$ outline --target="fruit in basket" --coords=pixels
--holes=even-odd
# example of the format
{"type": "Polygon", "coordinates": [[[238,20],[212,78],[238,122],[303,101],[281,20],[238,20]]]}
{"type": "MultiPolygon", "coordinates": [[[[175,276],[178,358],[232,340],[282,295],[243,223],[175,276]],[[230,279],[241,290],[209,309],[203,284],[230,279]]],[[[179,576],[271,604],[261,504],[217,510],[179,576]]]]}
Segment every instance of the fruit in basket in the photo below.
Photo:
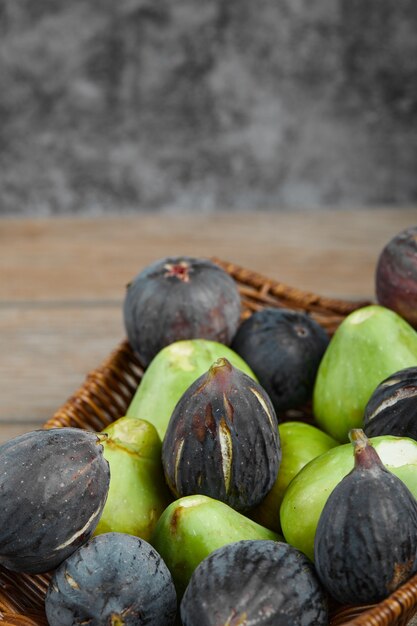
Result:
{"type": "Polygon", "coordinates": [[[324,586],[335,600],[344,604],[379,602],[408,580],[417,569],[416,555],[417,549],[417,501],[403,482],[385,468],[377,453],[361,429],[353,429],[350,434],[354,449],[354,468],[332,491],[321,513],[316,532],[314,550],[316,570],[324,586]]]}
{"type": "Polygon", "coordinates": [[[364,415],[364,431],[368,437],[372,437],[385,434],[410,437],[417,440],[417,367],[411,367],[399,371],[390,376],[377,386],[366,405],[364,415]]]}
{"type": "Polygon", "coordinates": [[[186,390],[177,404],[171,417],[162,446],[162,460],[167,483],[174,495],[178,497],[200,493],[221,500],[237,510],[246,511],[258,504],[270,490],[276,478],[281,458],[281,453],[277,420],[272,404],[263,388],[251,378],[236,368],[226,358],[220,358],[186,390]]]}
{"type": "Polygon", "coordinates": [[[191,576],[198,564],[212,552],[225,544],[245,539],[266,539],[275,541],[283,539],[280,535],[261,526],[222,502],[203,495],[196,495],[182,498],[170,504],[158,520],[151,542],[162,557],[172,574],[179,598],[183,593],[191,576]]]}
{"type": "Polygon", "coordinates": [[[153,359],[145,371],[143,377],[127,410],[127,416],[141,418],[151,422],[156,428],[161,439],[163,440],[168,423],[176,404],[184,392],[197,378],[205,373],[216,359],[223,357],[227,358],[230,363],[255,379],[255,375],[241,357],[230,348],[218,342],[202,339],[190,339],[177,341],[163,348],[153,359]],[[161,393],[161,381],[163,381],[163,393],[161,393]]]}
{"type": "Polygon", "coordinates": [[[77,428],[67,428],[36,430],[11,439],[0,447],[0,563],[9,569],[17,572],[40,573],[53,569],[90,538],[98,522],[104,506],[109,487],[109,465],[103,455],[102,436],[77,428]]]}
{"type": "Polygon", "coordinates": [[[280,507],[286,490],[291,481],[308,462],[334,447],[338,445],[338,442],[317,428],[309,424],[301,422],[285,422],[279,425],[282,458],[276,481],[270,491],[259,505],[249,512],[249,516],[260,524],[278,532],[281,532],[280,521],[280,507]]]}
{"type": "Polygon", "coordinates": [[[401,369],[417,365],[417,332],[401,317],[397,313],[379,305],[370,305],[361,308],[348,315],[339,326],[332,338],[319,366],[313,394],[313,410],[319,427],[341,442],[347,441],[349,429],[363,427],[364,409],[377,385],[388,376],[401,369]]]}
{"type": "Polygon", "coordinates": [[[298,409],[311,399],[317,370],[321,359],[329,342],[329,335],[319,324],[306,313],[285,309],[266,308],[256,312],[241,324],[233,340],[232,347],[249,365],[268,394],[278,415],[290,409],[298,409]]]}
{"type": "Polygon", "coordinates": [[[180,609],[183,626],[194,626],[199,623],[209,626],[217,626],[221,624],[255,624],[259,626],[286,626],[290,625],[305,626],[328,626],[328,610],[326,594],[310,561],[299,551],[282,542],[245,540],[226,545],[209,555],[195,570],[181,602],[180,609]]]}
{"type": "Polygon", "coordinates": [[[135,535],[148,541],[160,515],[173,499],[166,485],[161,460],[161,441],[153,425],[143,420],[121,417],[102,431],[108,436],[103,442],[104,456],[110,465],[110,485],[107,500],[94,534],[99,534],[114,531],[135,535]]]}
{"type": "Polygon", "coordinates": [[[154,626],[170,626],[174,624],[177,607],[176,593],[170,573],[160,556],[152,546],[140,538],[123,533],[108,533],[93,538],[74,553],[54,572],[46,594],[45,608],[49,626],[72,626],[76,624],[123,626],[139,626],[147,624],[154,626]]]}
{"type": "MultiPolygon", "coordinates": [[[[319,518],[330,493],[353,468],[354,464],[351,444],[344,444],[331,449],[308,463],[292,480],[285,493],[280,511],[280,518],[282,531],[287,542],[304,552],[310,559],[314,559],[314,538],[319,518]]],[[[371,438],[371,442],[386,467],[406,484],[415,497],[417,497],[417,442],[411,439],[388,436],[371,438]]]]}
{"type": "Polygon", "coordinates": [[[124,302],[124,322],[129,342],[142,364],[145,368],[158,352],[165,346],[182,339],[203,338],[226,344],[230,344],[238,326],[241,312],[241,300],[237,285],[231,276],[219,266],[209,260],[183,256],[160,259],[143,269],[128,286],[124,302]]]}
{"type": "Polygon", "coordinates": [[[399,314],[413,326],[417,328],[417,225],[405,229],[396,235],[385,245],[380,254],[377,263],[375,275],[375,282],[377,301],[382,305],[395,311],[399,314]]]}

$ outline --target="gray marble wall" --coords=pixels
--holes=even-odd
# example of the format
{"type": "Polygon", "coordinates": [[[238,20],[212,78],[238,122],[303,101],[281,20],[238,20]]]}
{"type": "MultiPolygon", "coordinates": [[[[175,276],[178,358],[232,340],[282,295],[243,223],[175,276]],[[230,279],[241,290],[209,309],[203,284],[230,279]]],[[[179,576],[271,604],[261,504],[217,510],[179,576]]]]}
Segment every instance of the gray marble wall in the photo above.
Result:
{"type": "Polygon", "coordinates": [[[0,214],[130,211],[143,210],[291,209],[324,207],[395,206],[417,203],[417,2],[411,0],[137,0],[0,0],[0,214]]]}

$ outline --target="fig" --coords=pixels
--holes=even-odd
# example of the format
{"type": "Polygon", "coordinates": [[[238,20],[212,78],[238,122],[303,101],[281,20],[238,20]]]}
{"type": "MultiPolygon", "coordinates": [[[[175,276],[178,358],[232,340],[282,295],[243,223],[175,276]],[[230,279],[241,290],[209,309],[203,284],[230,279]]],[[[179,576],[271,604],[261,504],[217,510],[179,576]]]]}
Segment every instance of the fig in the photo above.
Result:
{"type": "MultiPolygon", "coordinates": [[[[310,559],[314,560],[314,539],[318,521],[321,513],[329,495],[339,482],[353,469],[354,463],[351,444],[344,444],[333,448],[308,463],[293,479],[285,492],[280,511],[281,528],[286,541],[306,554],[310,559]]],[[[386,467],[406,484],[415,497],[417,497],[417,442],[411,439],[388,436],[371,438],[371,442],[386,467]]]]}
{"type": "Polygon", "coordinates": [[[173,577],[178,596],[182,596],[192,574],[198,564],[212,552],[225,544],[244,539],[267,539],[275,541],[282,539],[280,535],[261,526],[222,502],[203,495],[196,495],[181,498],[169,505],[157,522],[151,541],[155,548],[164,560],[173,577]]]}
{"type": "Polygon", "coordinates": [[[364,415],[364,431],[369,438],[380,435],[390,435],[410,437],[417,440],[417,367],[411,367],[399,371],[390,376],[377,386],[366,405],[364,415]]]}
{"type": "Polygon", "coordinates": [[[286,490],[291,481],[308,462],[334,447],[338,445],[338,442],[314,426],[301,422],[286,422],[279,425],[279,430],[282,454],[281,462],[277,478],[272,488],[260,504],[249,513],[250,517],[259,523],[277,532],[281,532],[280,519],[280,508],[286,490]]]}
{"type": "Polygon", "coordinates": [[[306,313],[283,309],[266,308],[256,312],[241,324],[232,342],[232,347],[249,365],[268,394],[278,415],[290,409],[298,409],[311,400],[317,369],[329,342],[329,337],[326,331],[306,313]]]}
{"type": "Polygon", "coordinates": [[[103,442],[104,456],[110,467],[110,484],[107,500],[95,531],[94,535],[110,532],[122,532],[140,537],[148,541],[159,517],[172,500],[171,495],[165,482],[161,459],[161,441],[153,425],[143,420],[121,417],[102,431],[108,436],[103,442]]]}
{"type": "Polygon", "coordinates": [[[54,572],[46,594],[45,608],[49,626],[75,626],[79,625],[98,626],[108,625],[113,626],[170,626],[174,624],[177,607],[176,593],[170,573],[160,556],[152,546],[142,539],[123,533],[107,533],[92,538],[63,562],[54,572]]]}
{"type": "Polygon", "coordinates": [[[208,339],[229,345],[237,329],[241,313],[241,300],[237,285],[231,276],[219,266],[206,259],[183,256],[162,258],[143,269],[128,286],[124,301],[124,322],[129,343],[145,368],[162,348],[178,340],[198,338],[208,339]]]}
{"type": "Polygon", "coordinates": [[[164,437],[169,420],[178,401],[187,388],[199,377],[207,371],[214,361],[222,357],[227,358],[230,363],[256,380],[255,375],[241,357],[228,347],[218,342],[202,339],[190,339],[177,341],[163,348],[152,360],[146,370],[134,396],[127,410],[127,416],[141,418],[151,422],[157,430],[162,441],[164,437]],[[163,381],[163,393],[161,393],[161,381],[163,381]]]}
{"type": "Polygon", "coordinates": [[[313,393],[313,410],[318,426],[323,430],[342,443],[348,440],[348,433],[351,428],[363,428],[363,418],[365,407],[375,389],[386,377],[403,368],[417,366],[417,332],[401,317],[397,313],[379,305],[368,305],[349,314],[340,325],[333,336],[319,366],[313,393]]]}
{"type": "Polygon", "coordinates": [[[314,547],[316,570],[324,586],[334,599],[343,604],[366,603],[377,603],[392,593],[417,571],[416,553],[417,549],[417,501],[403,482],[385,468],[377,453],[361,429],[351,430],[355,464],[354,469],[337,485],[330,495],[321,513],[317,528],[314,547]]]}
{"type": "Polygon", "coordinates": [[[109,466],[103,455],[102,436],[81,429],[68,427],[32,431],[9,440],[0,447],[0,563],[9,569],[18,572],[41,573],[55,568],[74,551],[89,539],[97,525],[107,497],[110,479],[109,466]]]}
{"type": "Polygon", "coordinates": [[[312,564],[302,553],[285,543],[265,540],[243,540],[223,546],[207,557],[194,572],[181,602],[180,610],[183,626],[216,626],[223,624],[270,626],[328,626],[328,608],[326,595],[312,564]]]}
{"type": "Polygon", "coordinates": [[[236,368],[226,358],[220,358],[186,390],[177,404],[169,422],[162,446],[162,461],[167,483],[175,497],[197,494],[203,494],[222,501],[239,511],[246,511],[260,502],[272,487],[277,475],[281,454],[277,420],[272,404],[263,388],[251,378],[236,368]]]}
{"type": "Polygon", "coordinates": [[[377,262],[375,274],[375,283],[376,295],[378,303],[393,310],[410,323],[413,327],[417,328],[417,225],[405,229],[396,235],[385,245],[380,254],[377,262]]]}

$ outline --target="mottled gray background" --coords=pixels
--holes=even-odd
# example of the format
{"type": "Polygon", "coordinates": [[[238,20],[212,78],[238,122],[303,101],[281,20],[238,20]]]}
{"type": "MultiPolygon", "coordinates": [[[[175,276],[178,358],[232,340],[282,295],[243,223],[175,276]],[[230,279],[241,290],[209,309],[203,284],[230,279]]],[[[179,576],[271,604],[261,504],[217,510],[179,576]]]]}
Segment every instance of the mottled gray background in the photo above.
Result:
{"type": "Polygon", "coordinates": [[[417,4],[416,0],[112,0],[0,0],[0,214],[51,214],[149,210],[288,209],[325,207],[398,206],[417,202],[417,4]]]}

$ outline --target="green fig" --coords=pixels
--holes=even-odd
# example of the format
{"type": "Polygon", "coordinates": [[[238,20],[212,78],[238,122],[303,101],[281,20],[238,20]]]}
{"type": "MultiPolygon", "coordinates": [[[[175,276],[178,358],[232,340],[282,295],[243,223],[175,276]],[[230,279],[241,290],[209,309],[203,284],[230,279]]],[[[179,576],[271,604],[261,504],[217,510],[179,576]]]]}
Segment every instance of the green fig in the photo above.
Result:
{"type": "MultiPolygon", "coordinates": [[[[319,517],[330,494],[336,486],[354,468],[354,456],[352,452],[352,445],[348,443],[335,447],[309,462],[292,480],[285,493],[280,511],[281,528],[286,541],[300,550],[313,560],[314,556],[314,539],[319,517]]],[[[417,496],[417,441],[407,438],[402,438],[391,436],[382,436],[369,439],[386,468],[403,481],[416,498],[417,496]]]]}
{"type": "Polygon", "coordinates": [[[395,372],[405,368],[417,365],[417,332],[402,318],[396,313],[380,305],[370,305],[361,308],[348,315],[337,329],[326,350],[319,366],[313,393],[313,410],[318,426],[340,442],[348,442],[348,432],[354,428],[363,428],[364,409],[374,390],[380,382],[395,372]]]}
{"type": "Polygon", "coordinates": [[[214,341],[202,339],[180,340],[162,349],[153,359],[146,370],[139,386],[127,410],[127,416],[144,419],[151,422],[157,430],[161,440],[163,440],[170,417],[179,399],[192,383],[209,369],[213,362],[222,357],[228,358],[231,364],[256,380],[256,376],[242,358],[227,346],[214,341]]]}
{"type": "Polygon", "coordinates": [[[162,557],[172,574],[177,591],[178,596],[181,597],[193,572],[200,562],[215,550],[229,543],[246,539],[266,539],[278,541],[283,539],[277,534],[261,526],[230,507],[224,503],[204,495],[191,495],[179,499],[170,504],[159,519],[150,542],[162,557]]]}
{"type": "Polygon", "coordinates": [[[109,436],[102,443],[104,449],[103,453],[110,466],[110,485],[107,500],[94,535],[110,532],[121,532],[137,536],[148,541],[161,514],[173,499],[165,483],[161,459],[161,441],[154,426],[144,420],[133,420],[124,416],[115,421],[102,431],[109,436]]]}
{"type": "Polygon", "coordinates": [[[280,508],[286,490],[291,481],[308,462],[334,447],[338,445],[337,441],[322,431],[312,425],[301,422],[285,422],[279,425],[279,430],[282,453],[282,459],[276,480],[272,488],[262,502],[249,513],[250,517],[260,524],[277,532],[281,532],[280,519],[280,508]]]}

